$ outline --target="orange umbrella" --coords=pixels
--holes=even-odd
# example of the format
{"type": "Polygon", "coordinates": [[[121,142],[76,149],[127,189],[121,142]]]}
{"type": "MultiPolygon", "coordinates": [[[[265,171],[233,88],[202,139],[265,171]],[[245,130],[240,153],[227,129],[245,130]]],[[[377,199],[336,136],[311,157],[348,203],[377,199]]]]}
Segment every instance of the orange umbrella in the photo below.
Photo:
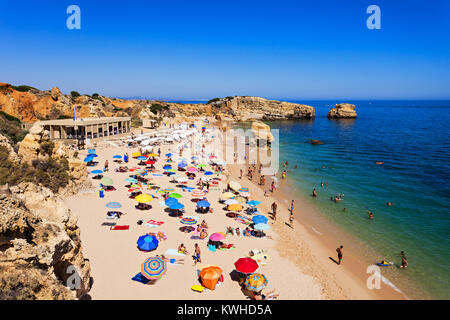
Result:
{"type": "Polygon", "coordinates": [[[211,290],[214,290],[217,283],[219,279],[223,272],[221,268],[216,266],[210,266],[212,267],[207,267],[201,270],[200,274],[200,278],[203,286],[211,290]]]}

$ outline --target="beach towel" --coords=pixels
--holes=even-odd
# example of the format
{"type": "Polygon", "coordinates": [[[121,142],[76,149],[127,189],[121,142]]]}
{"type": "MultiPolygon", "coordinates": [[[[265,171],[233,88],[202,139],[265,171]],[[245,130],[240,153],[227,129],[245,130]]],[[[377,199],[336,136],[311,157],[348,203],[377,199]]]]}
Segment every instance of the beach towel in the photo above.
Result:
{"type": "Polygon", "coordinates": [[[135,281],[139,282],[143,284],[147,284],[150,280],[146,278],[140,273],[136,274],[132,279],[134,281],[135,281]]]}
{"type": "Polygon", "coordinates": [[[168,249],[164,254],[164,255],[168,255],[179,256],[183,257],[186,255],[181,253],[180,253],[175,249],[168,249]]]}
{"type": "Polygon", "coordinates": [[[208,249],[213,252],[216,252],[216,247],[213,245],[208,245],[208,249]]]}
{"type": "Polygon", "coordinates": [[[190,288],[194,291],[199,292],[201,292],[199,293],[204,292],[202,291],[206,288],[200,285],[194,285],[190,288]]]}
{"type": "Polygon", "coordinates": [[[129,230],[129,225],[116,225],[111,227],[110,226],[110,230],[129,230]]]}
{"type": "Polygon", "coordinates": [[[164,222],[162,221],[149,220],[148,222],[147,220],[147,224],[158,225],[158,226],[164,224],[164,222]]]}
{"type": "Polygon", "coordinates": [[[116,223],[108,222],[104,222],[103,221],[102,226],[111,226],[109,227],[114,226],[116,225],[116,223]]]}

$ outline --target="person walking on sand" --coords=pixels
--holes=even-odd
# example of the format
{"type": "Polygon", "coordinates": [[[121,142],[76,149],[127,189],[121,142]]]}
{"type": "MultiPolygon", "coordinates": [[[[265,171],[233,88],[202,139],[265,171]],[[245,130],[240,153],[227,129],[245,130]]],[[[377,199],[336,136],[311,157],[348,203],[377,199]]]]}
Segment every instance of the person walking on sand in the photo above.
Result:
{"type": "Polygon", "coordinates": [[[244,170],[240,169],[240,174],[239,178],[242,179],[243,171],[244,170]]]}
{"type": "Polygon", "coordinates": [[[338,256],[338,265],[340,265],[342,261],[343,257],[343,247],[342,245],[336,249],[338,256]]]}
{"type": "Polygon", "coordinates": [[[272,181],[271,186],[271,192],[273,193],[274,192],[276,188],[275,187],[275,183],[276,182],[272,181]]]}
{"type": "Polygon", "coordinates": [[[106,160],[104,166],[104,171],[107,172],[108,171],[109,163],[108,165],[108,160],[106,160]]]}
{"type": "Polygon", "coordinates": [[[272,210],[273,219],[276,221],[277,206],[276,202],[273,202],[271,206],[272,210]]]}
{"type": "Polygon", "coordinates": [[[195,244],[194,255],[195,253],[194,258],[194,265],[198,264],[197,263],[197,262],[201,263],[201,258],[200,256],[201,252],[199,247],[197,243],[195,244]]]}

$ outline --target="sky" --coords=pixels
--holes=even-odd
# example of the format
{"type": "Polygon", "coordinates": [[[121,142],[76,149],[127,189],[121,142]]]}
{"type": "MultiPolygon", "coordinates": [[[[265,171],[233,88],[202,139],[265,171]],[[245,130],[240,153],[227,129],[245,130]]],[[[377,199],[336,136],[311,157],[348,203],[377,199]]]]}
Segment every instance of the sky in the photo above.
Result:
{"type": "Polygon", "coordinates": [[[141,97],[174,100],[198,100],[237,95],[258,96],[273,99],[297,100],[326,99],[450,99],[450,0],[392,0],[252,1],[149,0],[143,1],[63,1],[12,1],[0,0],[0,82],[31,86],[44,90],[57,86],[65,93],[75,90],[83,94],[97,93],[114,97],[141,97]],[[68,5],[79,5],[81,12],[81,30],[69,30],[66,25],[68,5]],[[369,5],[378,5],[381,12],[381,29],[368,30],[366,22],[370,15],[366,11],[369,5]]]}

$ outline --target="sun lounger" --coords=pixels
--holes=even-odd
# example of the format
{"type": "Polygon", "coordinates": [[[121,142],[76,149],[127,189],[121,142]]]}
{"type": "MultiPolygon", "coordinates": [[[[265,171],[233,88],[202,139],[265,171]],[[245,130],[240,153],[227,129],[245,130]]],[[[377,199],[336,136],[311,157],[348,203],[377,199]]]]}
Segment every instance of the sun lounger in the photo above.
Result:
{"type": "Polygon", "coordinates": [[[110,226],[110,230],[129,230],[129,225],[116,225],[111,227],[110,226]]]}

